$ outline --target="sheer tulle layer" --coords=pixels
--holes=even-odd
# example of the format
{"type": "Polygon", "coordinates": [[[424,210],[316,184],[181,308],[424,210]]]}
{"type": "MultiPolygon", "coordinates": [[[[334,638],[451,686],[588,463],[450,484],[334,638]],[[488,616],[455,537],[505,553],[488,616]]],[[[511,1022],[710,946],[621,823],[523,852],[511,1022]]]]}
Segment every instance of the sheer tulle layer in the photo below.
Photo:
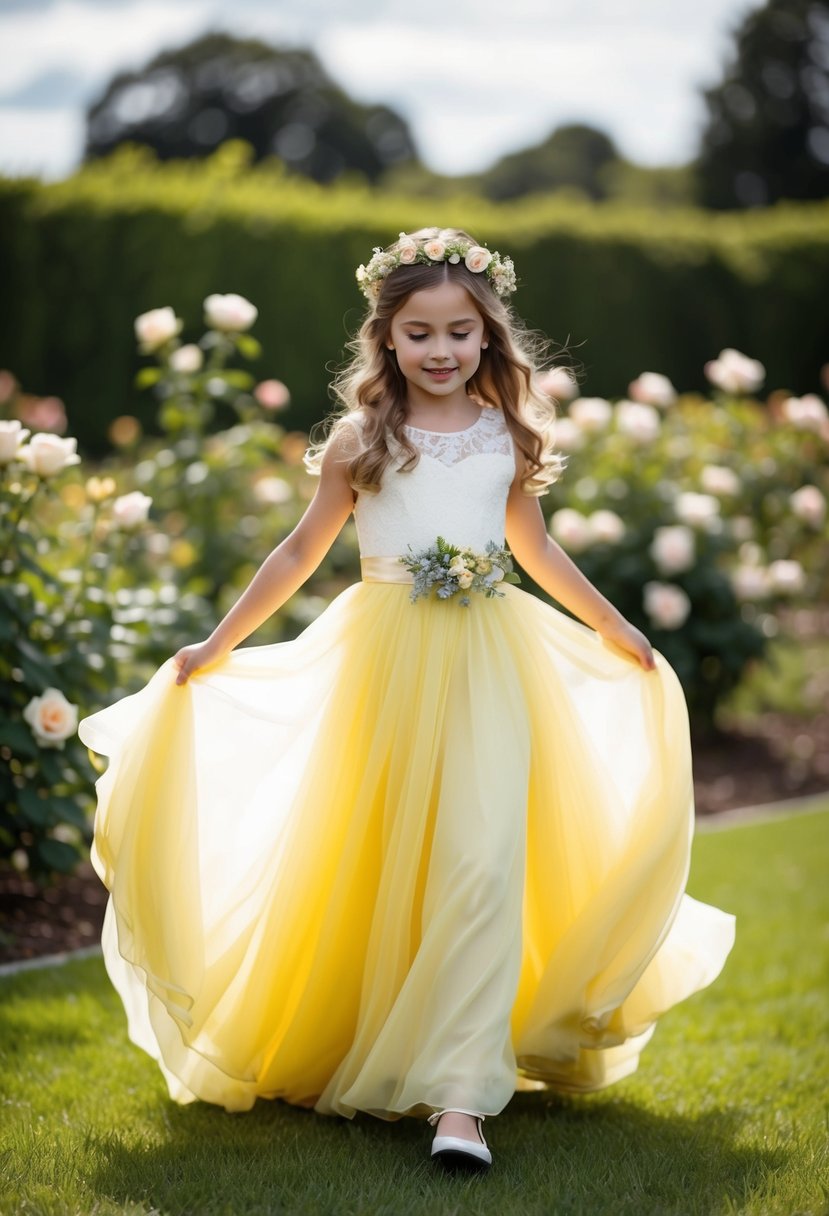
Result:
{"type": "Polygon", "coordinates": [[[361,582],[344,591],[295,641],[239,649],[179,687],[169,659],[140,691],[81,721],[82,742],[111,759],[99,781],[92,861],[110,893],[103,935],[104,963],[127,1011],[130,1038],[158,1061],[174,1101],[201,1099],[243,1111],[260,1095],[351,1117],[358,1109],[389,1119],[452,1105],[497,1114],[517,1088],[598,1089],[633,1071],[660,1014],[716,978],[734,942],[734,917],[684,894],[694,822],[686,701],[674,672],[657,651],[657,670],[649,672],[579,622],[510,585],[503,599],[411,603],[406,585],[361,582]]]}

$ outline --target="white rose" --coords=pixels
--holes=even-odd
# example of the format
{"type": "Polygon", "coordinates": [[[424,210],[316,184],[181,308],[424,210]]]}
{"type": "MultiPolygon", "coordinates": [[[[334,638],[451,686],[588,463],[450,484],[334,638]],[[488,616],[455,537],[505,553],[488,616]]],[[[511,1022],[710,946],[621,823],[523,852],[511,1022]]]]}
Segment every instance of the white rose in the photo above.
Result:
{"type": "Polygon", "coordinates": [[[615,407],[615,414],[618,431],[638,442],[650,442],[656,439],[660,432],[660,416],[654,407],[637,402],[626,400],[620,400],[615,407]]]}
{"type": "Polygon", "coordinates": [[[464,257],[465,266],[473,273],[480,273],[486,270],[492,259],[492,255],[490,251],[480,246],[472,246],[467,251],[464,257]]]}
{"type": "Polygon", "coordinates": [[[275,476],[259,478],[253,487],[253,493],[257,501],[266,505],[280,505],[290,501],[293,497],[293,492],[289,483],[283,479],[275,476]]]}
{"type": "Polygon", "coordinates": [[[204,301],[205,323],[212,328],[228,332],[239,332],[249,329],[257,319],[258,309],[244,297],[233,293],[225,295],[215,294],[209,295],[204,301]]]}
{"type": "Polygon", "coordinates": [[[683,589],[674,585],[651,581],[645,584],[643,599],[645,611],[654,625],[664,629],[676,629],[684,623],[690,613],[691,601],[683,589]]]}
{"type": "Polygon", "coordinates": [[[588,522],[595,540],[601,542],[617,543],[625,534],[625,524],[617,513],[607,509],[601,509],[592,513],[588,518],[588,522]]]}
{"type": "Polygon", "coordinates": [[[674,404],[677,398],[676,391],[670,380],[662,374],[653,372],[644,372],[628,386],[629,396],[637,402],[663,408],[674,404]]]}
{"type": "Polygon", "coordinates": [[[557,400],[566,401],[572,400],[578,392],[578,384],[569,371],[562,367],[553,367],[540,375],[538,383],[539,390],[547,396],[557,400]]]}
{"type": "Polygon", "coordinates": [[[442,260],[445,256],[446,250],[445,242],[435,238],[424,243],[423,249],[426,254],[431,260],[438,261],[442,260]]]}
{"type": "Polygon", "coordinates": [[[769,589],[768,573],[767,568],[752,564],[739,564],[730,573],[730,581],[736,597],[741,600],[753,600],[763,598],[768,595],[769,589]]]}
{"type": "Polygon", "coordinates": [[[790,503],[793,513],[803,521],[816,528],[820,528],[825,518],[827,506],[825,498],[817,486],[805,485],[791,495],[790,503]]]}
{"type": "Polygon", "coordinates": [[[75,437],[63,438],[48,432],[34,434],[28,444],[20,450],[19,455],[30,471],[43,478],[50,477],[61,472],[66,467],[80,463],[80,457],[76,452],[77,441],[75,437]]]}
{"type": "Polygon", "coordinates": [[[805,572],[799,561],[787,559],[782,559],[771,562],[768,568],[769,580],[774,589],[783,593],[791,593],[801,591],[805,586],[805,572]]]}
{"type": "Polygon", "coordinates": [[[21,421],[16,420],[0,420],[0,466],[6,465],[15,460],[20,459],[19,450],[21,443],[30,435],[30,431],[22,427],[21,421]]]}
{"type": "Polygon", "coordinates": [[[472,571],[464,569],[464,571],[458,575],[458,583],[460,588],[465,589],[470,587],[473,581],[474,576],[472,571]]]}
{"type": "Polygon", "coordinates": [[[466,571],[467,567],[462,556],[455,556],[452,560],[449,567],[449,573],[456,576],[466,571]]]}
{"type": "Polygon", "coordinates": [[[553,513],[550,522],[551,531],[554,538],[566,549],[577,552],[589,547],[593,541],[593,534],[590,525],[585,517],[579,512],[571,508],[562,508],[553,513]]]}
{"type": "Polygon", "coordinates": [[[728,393],[746,393],[756,391],[765,379],[765,367],[760,361],[751,358],[732,348],[725,348],[720,353],[717,359],[707,362],[704,366],[705,375],[713,385],[728,393]]]}
{"type": "Polygon", "coordinates": [[[125,530],[131,529],[146,521],[152,498],[139,491],[133,491],[116,499],[113,504],[113,519],[117,526],[125,530]]]}
{"type": "Polygon", "coordinates": [[[180,332],[183,322],[176,316],[172,307],[167,306],[160,308],[154,309],[138,316],[134,322],[135,335],[144,353],[152,353],[174,337],[180,332]]]}
{"type": "Polygon", "coordinates": [[[726,466],[714,465],[708,465],[703,468],[700,479],[704,490],[709,494],[720,495],[736,495],[741,487],[740,479],[734,471],[726,466]]]}
{"type": "Polygon", "coordinates": [[[675,497],[674,508],[677,516],[683,523],[704,528],[710,531],[718,530],[720,506],[718,499],[711,495],[692,492],[681,492],[675,497]]]}
{"type": "Polygon", "coordinates": [[[198,372],[203,364],[203,354],[201,348],[194,344],[188,344],[182,346],[172,353],[169,360],[171,368],[176,372],[185,374],[198,372]]]}
{"type": "Polygon", "coordinates": [[[782,413],[785,419],[798,429],[806,429],[820,432],[829,421],[829,412],[823,401],[815,394],[808,394],[801,398],[791,397],[782,402],[782,413]]]}
{"type": "Polygon", "coordinates": [[[555,419],[553,431],[555,447],[566,452],[577,451],[584,447],[587,440],[585,432],[569,417],[564,416],[555,419]]]}
{"type": "Polygon", "coordinates": [[[695,563],[695,539],[693,531],[685,525],[670,525],[656,528],[649,551],[662,575],[669,575],[687,570],[695,563]]]}
{"type": "Polygon", "coordinates": [[[612,417],[612,408],[609,402],[602,398],[578,398],[569,404],[568,415],[580,429],[587,433],[594,433],[605,429],[609,424],[612,417]]]}
{"type": "Polygon", "coordinates": [[[65,740],[74,734],[77,728],[78,716],[78,707],[67,701],[63,693],[55,688],[47,688],[41,696],[32,698],[23,710],[22,715],[30,727],[38,745],[45,747],[63,748],[65,740]]]}
{"type": "Polygon", "coordinates": [[[417,246],[416,242],[409,240],[401,241],[398,247],[398,253],[399,259],[402,264],[410,264],[415,261],[417,254],[417,246]]]}

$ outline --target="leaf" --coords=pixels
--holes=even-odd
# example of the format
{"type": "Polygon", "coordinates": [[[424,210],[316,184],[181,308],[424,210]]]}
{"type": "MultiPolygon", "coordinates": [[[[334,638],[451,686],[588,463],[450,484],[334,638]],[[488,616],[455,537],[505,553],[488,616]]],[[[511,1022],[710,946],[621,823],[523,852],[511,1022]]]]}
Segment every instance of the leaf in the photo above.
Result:
{"type": "Polygon", "coordinates": [[[519,575],[515,573],[509,573],[504,575],[503,581],[514,585],[520,584],[521,580],[519,575]]]}
{"type": "Polygon", "coordinates": [[[135,378],[135,386],[140,389],[150,387],[158,383],[163,377],[163,369],[155,367],[145,367],[138,372],[135,378]]]}
{"type": "Polygon", "coordinates": [[[30,785],[18,789],[17,798],[21,810],[30,823],[40,827],[48,826],[59,821],[54,799],[41,797],[30,785]]]}
{"type": "Polygon", "coordinates": [[[260,357],[262,353],[262,348],[258,340],[251,335],[247,334],[238,334],[235,340],[235,344],[237,349],[242,356],[248,359],[255,359],[260,357]]]}
{"type": "Polygon", "coordinates": [[[14,754],[21,757],[34,758],[38,756],[40,749],[27,725],[19,721],[8,720],[0,722],[0,740],[11,749],[14,754]]]}
{"type": "Polygon", "coordinates": [[[36,847],[38,855],[48,867],[58,871],[68,873],[74,870],[80,859],[80,854],[74,846],[62,841],[47,838],[38,841],[36,847]]]}

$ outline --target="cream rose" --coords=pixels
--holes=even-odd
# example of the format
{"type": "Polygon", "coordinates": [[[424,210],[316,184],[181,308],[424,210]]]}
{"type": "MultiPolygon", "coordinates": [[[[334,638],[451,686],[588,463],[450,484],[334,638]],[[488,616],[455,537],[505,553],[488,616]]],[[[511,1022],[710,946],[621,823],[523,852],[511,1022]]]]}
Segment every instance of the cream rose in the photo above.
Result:
{"type": "Polygon", "coordinates": [[[709,361],[704,365],[705,374],[711,384],[728,393],[748,393],[758,390],[765,377],[765,368],[762,363],[743,354],[733,348],[725,348],[720,353],[717,359],[709,361]]]}
{"type": "Polygon", "coordinates": [[[146,521],[152,498],[139,491],[133,491],[116,499],[113,504],[113,519],[116,525],[122,529],[129,530],[146,521]]]}
{"type": "Polygon", "coordinates": [[[152,353],[169,341],[179,333],[183,323],[176,315],[172,307],[167,306],[154,309],[138,316],[134,322],[135,335],[144,353],[152,353]]]}
{"type": "Polygon", "coordinates": [[[645,611],[654,625],[664,629],[675,629],[680,627],[688,617],[691,607],[690,599],[683,589],[674,585],[651,581],[645,584],[643,599],[645,611]]]}
{"type": "Polygon", "coordinates": [[[615,414],[618,431],[628,436],[638,443],[650,442],[656,439],[660,432],[661,417],[653,406],[628,400],[621,400],[616,404],[615,414]]]}
{"type": "Polygon", "coordinates": [[[22,712],[22,716],[29,725],[39,746],[59,748],[63,749],[65,740],[75,733],[78,721],[78,707],[67,701],[63,693],[55,688],[47,688],[41,696],[32,698],[22,712]]]}
{"type": "Polygon", "coordinates": [[[0,420],[0,466],[8,464],[15,460],[21,459],[19,452],[20,445],[30,434],[29,430],[22,427],[21,421],[15,420],[0,420]]]}
{"type": "Polygon", "coordinates": [[[612,417],[612,407],[606,399],[600,398],[577,398],[568,406],[568,415],[583,432],[594,433],[604,430],[609,424],[612,417]]]}
{"type": "Polygon", "coordinates": [[[205,323],[212,328],[227,332],[239,332],[249,329],[258,318],[258,309],[245,298],[237,294],[211,294],[204,301],[205,323]]]}
{"type": "Polygon", "coordinates": [[[175,371],[183,374],[194,373],[200,370],[203,364],[203,354],[201,348],[194,344],[185,344],[172,353],[169,360],[171,368],[175,371]]]}
{"type": "Polygon", "coordinates": [[[663,408],[674,404],[677,398],[676,390],[669,379],[662,374],[653,372],[642,372],[640,376],[630,383],[628,390],[630,398],[640,403],[663,408]]]}
{"type": "Polygon", "coordinates": [[[444,242],[435,238],[424,243],[423,249],[427,256],[434,261],[440,261],[445,257],[446,251],[446,246],[444,242]]]}
{"type": "Polygon", "coordinates": [[[492,256],[491,252],[483,247],[477,246],[472,246],[466,253],[464,257],[465,266],[473,273],[480,273],[486,270],[492,260],[492,256]]]}
{"type": "Polygon", "coordinates": [[[26,446],[20,449],[19,455],[31,472],[42,478],[47,478],[58,474],[66,467],[80,463],[80,457],[76,452],[77,441],[75,437],[65,438],[46,432],[34,434],[26,446]]]}
{"type": "Polygon", "coordinates": [[[684,523],[711,531],[717,530],[717,525],[714,521],[719,521],[720,504],[718,499],[712,495],[693,492],[680,492],[675,499],[674,506],[677,517],[684,523]]]}
{"type": "Polygon", "coordinates": [[[472,572],[466,569],[462,573],[458,575],[458,583],[460,588],[465,589],[469,588],[473,581],[474,576],[472,572]]]}
{"type": "Polygon", "coordinates": [[[625,524],[617,513],[607,509],[601,509],[592,513],[588,518],[588,522],[595,540],[601,542],[616,543],[625,535],[625,524]]]}
{"type": "Polygon", "coordinates": [[[821,527],[826,515],[827,506],[826,501],[819,488],[813,485],[805,485],[791,495],[790,504],[793,512],[797,517],[813,527],[817,528],[821,527]]]}
{"type": "Polygon", "coordinates": [[[578,552],[590,546],[593,541],[593,534],[589,522],[582,514],[571,508],[562,508],[553,513],[550,522],[551,531],[554,539],[558,541],[564,548],[574,552],[578,552]]]}
{"type": "Polygon", "coordinates": [[[578,384],[567,369],[560,367],[554,367],[541,374],[539,378],[539,389],[547,396],[557,400],[570,401],[575,397],[578,391],[578,384]]]}
{"type": "Polygon", "coordinates": [[[662,575],[669,575],[687,570],[695,563],[695,539],[693,531],[685,525],[670,525],[656,528],[649,551],[662,575]]]}
{"type": "Polygon", "coordinates": [[[415,262],[417,255],[417,246],[415,242],[411,241],[400,242],[398,249],[398,254],[401,264],[409,265],[415,262]]]}
{"type": "Polygon", "coordinates": [[[808,394],[800,398],[790,396],[782,403],[782,413],[785,419],[798,429],[806,429],[818,432],[826,428],[829,421],[829,412],[823,401],[815,394],[808,394]]]}
{"type": "Polygon", "coordinates": [[[741,485],[740,479],[734,471],[726,466],[714,465],[707,465],[702,471],[700,480],[703,488],[708,494],[724,496],[734,496],[740,491],[741,485]]]}

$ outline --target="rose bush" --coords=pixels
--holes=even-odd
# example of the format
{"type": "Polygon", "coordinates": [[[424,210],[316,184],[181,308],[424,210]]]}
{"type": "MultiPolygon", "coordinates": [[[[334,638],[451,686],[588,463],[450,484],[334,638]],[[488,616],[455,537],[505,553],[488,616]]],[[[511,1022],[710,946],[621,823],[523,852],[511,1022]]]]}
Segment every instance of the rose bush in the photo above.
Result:
{"type": "Polygon", "coordinates": [[[829,491],[829,415],[822,400],[773,393],[766,406],[748,396],[762,380],[763,365],[731,348],[707,365],[709,377],[718,387],[714,401],[678,393],[667,378],[646,371],[628,386],[631,399],[576,398],[560,404],[554,436],[569,460],[565,474],[543,501],[550,532],[597,587],[664,653],[681,677],[696,729],[701,733],[714,723],[718,705],[740,681],[748,666],[764,655],[767,641],[776,631],[775,610],[784,604],[819,601],[829,590],[829,550],[825,506],[829,491]]]}

